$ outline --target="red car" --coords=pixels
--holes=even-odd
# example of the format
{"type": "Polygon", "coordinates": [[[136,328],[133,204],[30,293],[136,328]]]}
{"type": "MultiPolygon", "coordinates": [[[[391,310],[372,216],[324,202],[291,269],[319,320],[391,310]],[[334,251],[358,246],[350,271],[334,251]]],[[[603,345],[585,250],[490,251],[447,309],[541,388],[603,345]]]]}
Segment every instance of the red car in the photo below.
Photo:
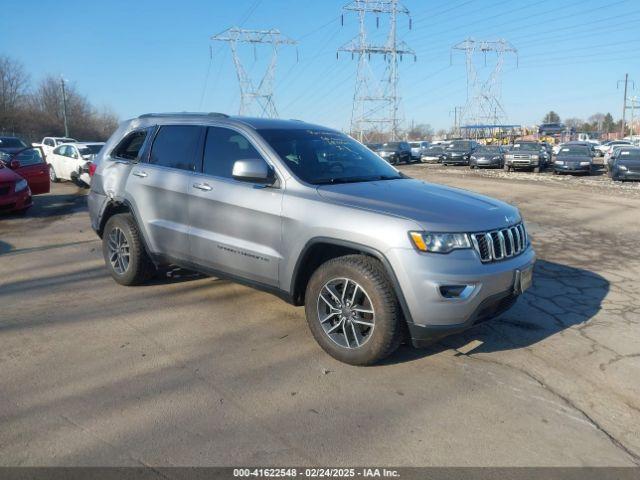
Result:
{"type": "Polygon", "coordinates": [[[45,161],[42,151],[39,147],[28,147],[12,154],[0,151],[0,212],[25,212],[32,204],[32,195],[47,193],[50,191],[50,183],[48,166],[45,161]]]}

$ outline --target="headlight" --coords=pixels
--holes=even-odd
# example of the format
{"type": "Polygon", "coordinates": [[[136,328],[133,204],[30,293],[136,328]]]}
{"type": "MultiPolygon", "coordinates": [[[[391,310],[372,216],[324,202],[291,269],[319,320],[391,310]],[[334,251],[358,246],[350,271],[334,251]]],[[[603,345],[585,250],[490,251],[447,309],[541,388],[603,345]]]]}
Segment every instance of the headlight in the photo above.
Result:
{"type": "Polygon", "coordinates": [[[618,165],[618,169],[623,171],[627,171],[629,169],[624,165],[618,165]]]}
{"type": "Polygon", "coordinates": [[[564,161],[558,160],[557,159],[554,163],[557,165],[564,165],[564,161]]]}
{"type": "Polygon", "coordinates": [[[420,232],[408,232],[414,246],[420,251],[434,253],[448,253],[454,250],[471,248],[471,244],[468,235],[463,233],[442,233],[420,232]]]}
{"type": "Polygon", "coordinates": [[[588,166],[592,163],[588,161],[581,161],[580,164],[582,166],[588,166]]]}
{"type": "Polygon", "coordinates": [[[17,181],[15,185],[15,192],[18,192],[23,190],[27,188],[28,186],[27,181],[23,179],[18,181],[17,181]]]}
{"type": "MultiPolygon", "coordinates": [[[[471,156],[470,159],[473,160],[477,160],[477,157],[473,156],[471,156]]],[[[481,156],[480,159],[482,158],[481,156]]]]}

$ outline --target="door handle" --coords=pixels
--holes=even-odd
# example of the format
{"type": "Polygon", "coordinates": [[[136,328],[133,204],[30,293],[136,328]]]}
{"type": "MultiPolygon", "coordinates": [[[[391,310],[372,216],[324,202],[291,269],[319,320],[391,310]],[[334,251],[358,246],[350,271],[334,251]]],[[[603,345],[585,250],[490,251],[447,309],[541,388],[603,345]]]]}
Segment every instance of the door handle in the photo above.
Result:
{"type": "Polygon", "coordinates": [[[144,178],[148,176],[148,174],[144,171],[133,171],[133,173],[132,174],[138,177],[144,178]]]}
{"type": "Polygon", "coordinates": [[[194,189],[195,188],[204,191],[211,191],[212,189],[212,188],[209,184],[205,183],[197,183],[193,184],[194,189]]]}

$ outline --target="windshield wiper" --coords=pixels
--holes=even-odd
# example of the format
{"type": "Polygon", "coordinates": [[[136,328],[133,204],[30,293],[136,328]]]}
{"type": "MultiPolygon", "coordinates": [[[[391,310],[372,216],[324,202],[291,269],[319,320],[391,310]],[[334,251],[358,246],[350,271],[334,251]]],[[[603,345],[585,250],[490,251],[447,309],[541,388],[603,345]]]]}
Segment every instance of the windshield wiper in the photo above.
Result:
{"type": "Polygon", "coordinates": [[[375,181],[399,179],[403,177],[399,176],[380,175],[364,177],[338,177],[334,178],[318,179],[312,183],[320,185],[329,184],[335,184],[354,183],[375,181]]]}

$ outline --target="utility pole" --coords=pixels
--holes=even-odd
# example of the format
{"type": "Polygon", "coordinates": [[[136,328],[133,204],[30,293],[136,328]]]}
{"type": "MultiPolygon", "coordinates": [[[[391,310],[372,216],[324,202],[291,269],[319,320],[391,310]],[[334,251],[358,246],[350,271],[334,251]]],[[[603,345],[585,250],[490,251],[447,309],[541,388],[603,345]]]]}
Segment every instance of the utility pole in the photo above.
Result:
{"type": "MultiPolygon", "coordinates": [[[[619,88],[620,83],[624,82],[624,89],[623,104],[622,117],[621,134],[621,138],[623,138],[626,124],[627,97],[629,78],[626,72],[624,81],[619,79],[617,83],[617,88],[619,88]]],[[[635,88],[635,84],[633,80],[631,80],[632,88],[635,88]]]]}
{"type": "Polygon", "coordinates": [[[63,105],[63,115],[64,125],[65,137],[69,136],[68,128],[67,115],[67,102],[65,85],[65,81],[63,77],[61,76],[60,80],[61,84],[61,88],[63,105]]]}
{"type": "Polygon", "coordinates": [[[463,106],[454,106],[454,110],[450,110],[449,114],[453,113],[454,117],[454,134],[460,135],[459,134],[459,126],[460,128],[459,121],[459,112],[461,113],[463,109],[463,106]]]}
{"type": "MultiPolygon", "coordinates": [[[[403,60],[403,55],[412,55],[416,61],[415,52],[403,41],[398,41],[397,34],[398,15],[403,14],[409,17],[409,28],[412,28],[408,9],[397,0],[353,0],[342,8],[344,12],[357,12],[359,22],[359,34],[352,40],[338,49],[337,56],[341,52],[351,53],[352,60],[357,55],[358,62],[350,129],[352,135],[356,135],[360,141],[366,141],[368,134],[375,130],[388,134],[393,141],[399,139],[400,121],[400,97],[398,93],[399,77],[399,61],[403,60]],[[380,15],[389,15],[389,30],[385,44],[374,44],[367,41],[366,23],[367,15],[376,17],[376,26],[380,25],[380,15]],[[374,77],[369,63],[372,55],[382,55],[386,64],[385,72],[382,79],[374,77]]],[[[344,25],[344,13],[341,21],[344,25]]]]}
{"type": "Polygon", "coordinates": [[[273,92],[278,50],[279,45],[296,45],[297,41],[284,37],[278,29],[260,30],[251,30],[232,27],[210,38],[214,41],[223,41],[229,43],[238,79],[240,91],[240,102],[239,115],[248,115],[254,102],[260,107],[258,115],[276,119],[278,115],[273,96],[273,92]],[[255,45],[264,44],[271,45],[272,50],[271,59],[263,76],[256,87],[241,61],[237,46],[243,43],[253,45],[255,54],[255,45]]]}
{"type": "Polygon", "coordinates": [[[463,119],[476,125],[489,124],[497,125],[499,120],[507,116],[501,102],[501,91],[502,83],[501,79],[502,69],[506,54],[511,53],[517,57],[518,52],[516,48],[507,41],[502,39],[495,41],[482,41],[469,38],[452,46],[451,59],[452,63],[454,49],[465,52],[467,76],[467,99],[461,120],[463,119]],[[496,59],[493,69],[487,78],[483,80],[478,79],[478,70],[475,60],[480,54],[484,61],[484,66],[487,66],[487,54],[496,53],[496,59]]]}

